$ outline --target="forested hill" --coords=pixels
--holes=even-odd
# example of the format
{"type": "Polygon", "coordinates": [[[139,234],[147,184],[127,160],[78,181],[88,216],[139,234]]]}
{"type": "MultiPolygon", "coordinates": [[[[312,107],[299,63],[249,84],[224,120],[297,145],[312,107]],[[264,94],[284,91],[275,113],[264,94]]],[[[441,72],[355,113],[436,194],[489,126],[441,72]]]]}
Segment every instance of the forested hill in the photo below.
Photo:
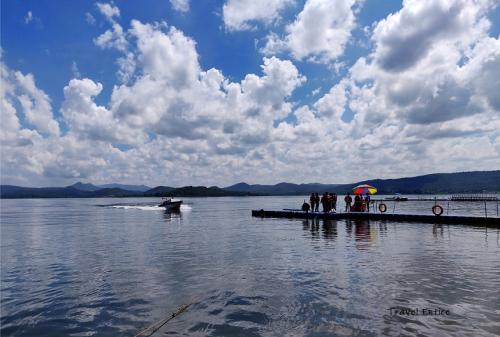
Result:
{"type": "Polygon", "coordinates": [[[414,177],[382,180],[381,179],[371,180],[362,183],[366,183],[371,184],[379,189],[379,193],[384,194],[400,193],[405,194],[443,194],[466,193],[485,193],[500,192],[500,170],[495,171],[475,172],[465,172],[441,174],[432,174],[414,177]]]}
{"type": "Polygon", "coordinates": [[[0,197],[4,199],[46,198],[91,198],[114,197],[165,197],[169,196],[180,197],[215,197],[252,195],[247,192],[240,192],[228,191],[217,187],[191,186],[176,188],[165,186],[159,186],[143,192],[135,190],[132,191],[121,188],[100,188],[96,189],[89,184],[82,184],[82,185],[63,187],[48,187],[40,188],[24,187],[9,185],[0,185],[0,197]]]}
{"type": "Polygon", "coordinates": [[[315,191],[320,193],[327,192],[346,193],[351,191],[353,187],[366,183],[377,187],[379,194],[392,194],[396,193],[407,194],[442,194],[467,193],[500,192],[500,170],[493,171],[483,171],[451,173],[442,173],[403,178],[391,179],[378,179],[361,181],[349,184],[300,184],[282,183],[274,185],[251,185],[244,183],[239,183],[225,188],[226,190],[244,192],[255,194],[268,195],[305,195],[315,191]]]}

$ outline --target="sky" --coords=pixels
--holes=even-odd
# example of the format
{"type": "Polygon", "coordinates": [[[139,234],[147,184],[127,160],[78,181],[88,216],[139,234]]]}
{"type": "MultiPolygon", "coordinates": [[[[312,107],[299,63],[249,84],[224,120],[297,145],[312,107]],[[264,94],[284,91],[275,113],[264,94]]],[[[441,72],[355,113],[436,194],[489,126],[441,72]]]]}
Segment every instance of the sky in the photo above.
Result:
{"type": "Polygon", "coordinates": [[[404,177],[432,173],[500,169],[500,3],[496,0],[416,0],[394,1],[362,0],[223,0],[217,1],[165,0],[121,1],[5,0],[1,2],[1,109],[1,183],[28,186],[63,186],[79,181],[96,183],[118,183],[178,186],[190,185],[225,186],[240,182],[271,184],[282,182],[348,183],[367,179],[404,177]]]}

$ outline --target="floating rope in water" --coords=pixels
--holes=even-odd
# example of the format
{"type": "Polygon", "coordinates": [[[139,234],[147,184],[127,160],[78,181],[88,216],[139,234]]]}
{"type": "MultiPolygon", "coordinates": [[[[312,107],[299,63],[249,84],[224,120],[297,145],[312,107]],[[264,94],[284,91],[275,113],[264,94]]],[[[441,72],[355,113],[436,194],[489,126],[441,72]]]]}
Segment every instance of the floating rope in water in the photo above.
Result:
{"type": "Polygon", "coordinates": [[[135,335],[134,337],[147,337],[151,336],[167,323],[174,318],[186,311],[193,303],[188,303],[190,304],[184,304],[182,305],[174,312],[168,317],[162,320],[155,323],[144,329],[135,335]]]}

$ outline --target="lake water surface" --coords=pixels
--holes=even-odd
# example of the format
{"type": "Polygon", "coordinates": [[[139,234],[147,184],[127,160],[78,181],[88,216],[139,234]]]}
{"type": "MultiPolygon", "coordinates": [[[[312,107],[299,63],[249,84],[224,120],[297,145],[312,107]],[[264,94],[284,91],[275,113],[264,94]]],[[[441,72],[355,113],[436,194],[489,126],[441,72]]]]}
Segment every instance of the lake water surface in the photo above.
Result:
{"type": "MultiPolygon", "coordinates": [[[[297,208],[302,201],[302,197],[245,197],[241,198],[186,198],[180,215],[169,215],[155,207],[159,199],[67,199],[1,200],[1,336],[134,336],[140,329],[168,316],[183,304],[193,303],[189,309],[163,326],[154,336],[421,336],[500,336],[500,231],[467,226],[385,222],[324,221],[252,218],[250,209],[297,208]],[[423,315],[424,309],[449,311],[440,315],[423,315]],[[417,310],[418,315],[397,313],[392,308],[417,310]]],[[[403,207],[427,210],[428,206],[399,203],[396,212],[403,207]]]]}

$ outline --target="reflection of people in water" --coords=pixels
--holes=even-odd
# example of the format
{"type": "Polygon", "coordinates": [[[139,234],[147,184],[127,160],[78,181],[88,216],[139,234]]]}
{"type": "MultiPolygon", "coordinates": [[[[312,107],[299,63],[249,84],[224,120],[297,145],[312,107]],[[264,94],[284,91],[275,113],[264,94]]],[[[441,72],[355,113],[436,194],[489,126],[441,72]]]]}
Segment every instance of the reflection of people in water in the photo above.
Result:
{"type": "Polygon", "coordinates": [[[368,221],[358,221],[356,222],[355,231],[355,235],[356,241],[370,241],[371,238],[370,233],[370,225],[368,221]]]}
{"type": "Polygon", "coordinates": [[[347,220],[346,223],[346,230],[349,237],[353,236],[352,235],[352,233],[353,225],[351,220],[347,220]]]}
{"type": "Polygon", "coordinates": [[[318,218],[314,218],[313,220],[312,218],[311,229],[311,236],[316,238],[319,237],[319,220],[318,218]]]}
{"type": "Polygon", "coordinates": [[[387,224],[384,222],[380,222],[379,225],[379,230],[380,236],[385,236],[387,232],[387,224]]]}
{"type": "Polygon", "coordinates": [[[311,237],[314,238],[318,238],[319,236],[320,220],[317,218],[313,218],[315,219],[304,219],[302,222],[304,231],[308,231],[311,233],[311,237]]]}
{"type": "Polygon", "coordinates": [[[319,218],[314,218],[313,220],[313,224],[317,229],[318,231],[319,229],[319,218]]]}
{"type": "Polygon", "coordinates": [[[305,219],[302,221],[303,225],[303,229],[309,231],[314,232],[318,230],[319,224],[319,220],[315,218],[313,219],[305,219]]]}
{"type": "Polygon", "coordinates": [[[302,219],[303,229],[305,230],[309,230],[310,226],[310,220],[308,219],[304,219],[303,221],[302,219]]]}
{"type": "Polygon", "coordinates": [[[332,220],[325,220],[327,219],[323,220],[323,237],[326,239],[335,240],[338,234],[337,229],[337,222],[332,220]]]}
{"type": "Polygon", "coordinates": [[[434,238],[437,238],[438,236],[438,228],[439,230],[439,236],[443,239],[444,229],[442,225],[442,224],[434,224],[433,227],[433,234],[434,238]]]}

